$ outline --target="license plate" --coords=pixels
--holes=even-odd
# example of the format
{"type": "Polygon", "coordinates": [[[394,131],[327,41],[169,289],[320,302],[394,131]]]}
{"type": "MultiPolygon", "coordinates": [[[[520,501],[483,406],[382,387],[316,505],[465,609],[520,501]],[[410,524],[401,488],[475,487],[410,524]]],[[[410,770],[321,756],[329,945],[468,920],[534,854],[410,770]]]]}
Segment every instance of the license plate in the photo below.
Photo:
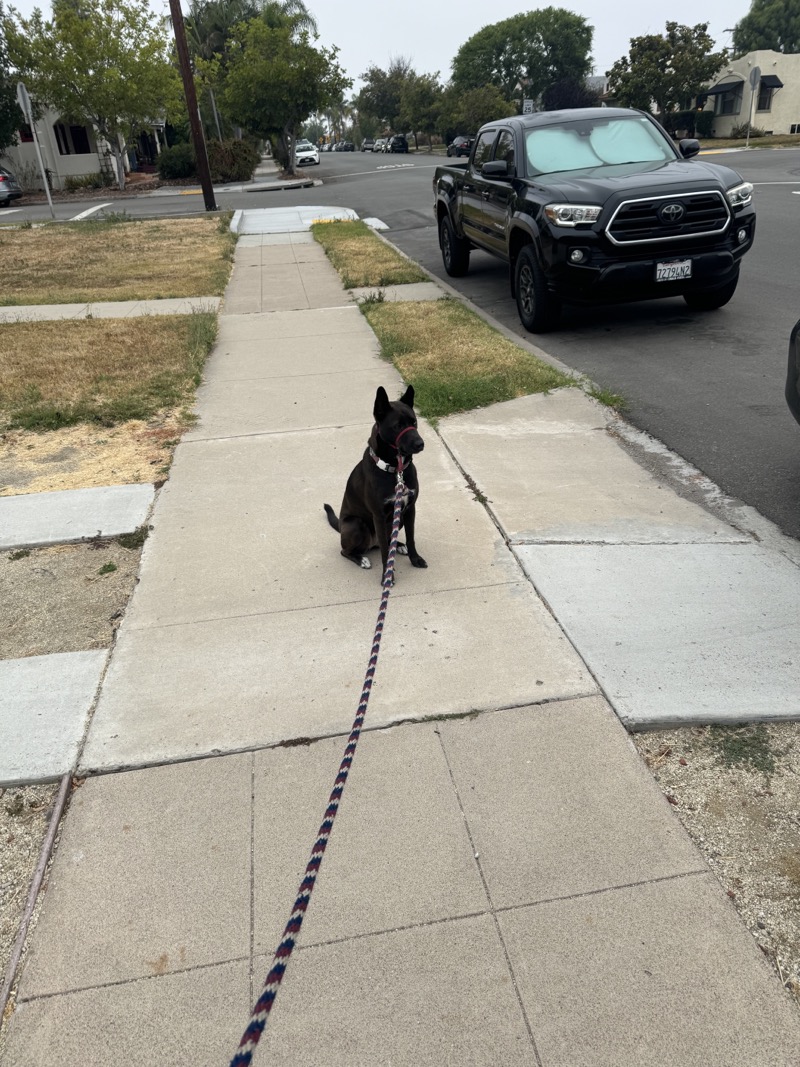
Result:
{"type": "Polygon", "coordinates": [[[692,274],[692,262],[689,258],[688,260],[677,260],[660,262],[656,263],[656,281],[671,281],[691,278],[692,274]]]}

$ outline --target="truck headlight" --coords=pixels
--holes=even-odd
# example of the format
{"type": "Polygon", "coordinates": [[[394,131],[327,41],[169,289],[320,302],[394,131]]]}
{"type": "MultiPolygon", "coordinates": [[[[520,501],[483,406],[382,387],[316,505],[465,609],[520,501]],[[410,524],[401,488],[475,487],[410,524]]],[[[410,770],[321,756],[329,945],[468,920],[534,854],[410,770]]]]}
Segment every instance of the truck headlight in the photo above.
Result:
{"type": "Polygon", "coordinates": [[[549,204],[544,209],[546,217],[554,225],[559,226],[572,227],[582,224],[590,224],[596,222],[602,210],[602,206],[592,205],[568,204],[549,204]]]}
{"type": "Polygon", "coordinates": [[[737,186],[726,191],[726,197],[732,208],[741,207],[751,202],[753,190],[753,185],[747,181],[737,186]]]}

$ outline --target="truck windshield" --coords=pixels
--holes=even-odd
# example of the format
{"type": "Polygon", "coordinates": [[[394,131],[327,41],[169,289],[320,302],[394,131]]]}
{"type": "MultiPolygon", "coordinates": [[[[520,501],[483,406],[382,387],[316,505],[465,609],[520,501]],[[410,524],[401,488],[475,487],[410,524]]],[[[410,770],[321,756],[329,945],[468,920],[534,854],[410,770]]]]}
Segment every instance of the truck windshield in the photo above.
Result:
{"type": "Polygon", "coordinates": [[[533,175],[598,168],[630,163],[667,161],[677,158],[665,138],[645,117],[634,116],[602,120],[599,114],[598,120],[587,120],[529,129],[525,133],[526,153],[529,171],[533,175]]]}

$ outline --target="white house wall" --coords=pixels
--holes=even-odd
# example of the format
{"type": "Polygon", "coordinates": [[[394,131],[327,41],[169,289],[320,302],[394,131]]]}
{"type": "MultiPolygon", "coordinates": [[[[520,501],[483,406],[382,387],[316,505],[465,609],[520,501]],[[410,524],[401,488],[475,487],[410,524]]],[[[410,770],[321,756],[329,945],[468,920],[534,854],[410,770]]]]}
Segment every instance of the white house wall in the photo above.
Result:
{"type": "MultiPolygon", "coordinates": [[[[793,125],[800,133],[800,53],[785,54],[769,50],[757,50],[732,61],[721,70],[709,87],[736,80],[737,74],[744,81],[740,113],[732,115],[716,115],[712,129],[714,137],[729,137],[733,128],[748,121],[751,95],[749,80],[751,70],[756,66],[760,68],[762,76],[776,75],[783,84],[783,88],[774,90],[769,111],[757,111],[757,95],[753,104],[752,121],[754,127],[775,134],[789,134],[793,125]]],[[[708,99],[704,110],[714,111],[715,100],[713,96],[708,99]]]]}
{"type": "MultiPolygon", "coordinates": [[[[62,190],[66,177],[100,173],[101,169],[95,134],[91,127],[86,127],[91,151],[87,153],[61,155],[54,127],[61,117],[49,108],[35,126],[42,154],[44,166],[51,172],[53,189],[62,190]]],[[[5,150],[4,156],[13,172],[28,187],[40,190],[44,188],[38,165],[34,142],[22,142],[5,150]]]]}

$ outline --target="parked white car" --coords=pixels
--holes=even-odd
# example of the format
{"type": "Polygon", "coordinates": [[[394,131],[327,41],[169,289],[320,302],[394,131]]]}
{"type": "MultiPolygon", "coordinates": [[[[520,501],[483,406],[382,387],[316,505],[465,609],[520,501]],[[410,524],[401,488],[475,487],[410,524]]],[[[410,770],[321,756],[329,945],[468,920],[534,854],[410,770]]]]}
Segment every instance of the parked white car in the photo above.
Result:
{"type": "Polygon", "coordinates": [[[295,161],[298,166],[320,164],[319,152],[318,148],[306,140],[305,142],[297,142],[295,149],[295,161]]]}

